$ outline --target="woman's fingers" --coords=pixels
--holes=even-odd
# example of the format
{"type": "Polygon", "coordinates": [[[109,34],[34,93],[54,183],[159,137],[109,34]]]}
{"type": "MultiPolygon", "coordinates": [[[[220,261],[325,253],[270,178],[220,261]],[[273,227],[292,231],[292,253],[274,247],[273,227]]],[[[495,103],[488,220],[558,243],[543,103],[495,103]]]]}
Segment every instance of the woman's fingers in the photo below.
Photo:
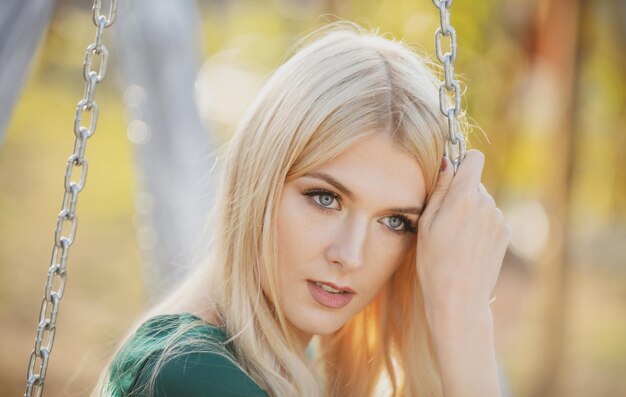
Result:
{"type": "MultiPolygon", "coordinates": [[[[422,232],[418,236],[416,261],[423,285],[423,292],[433,311],[439,308],[448,308],[460,314],[478,312],[488,303],[492,289],[496,281],[510,234],[502,213],[497,207],[493,198],[481,182],[484,160],[484,156],[479,150],[469,150],[455,176],[451,169],[449,174],[441,174],[426,210],[418,226],[422,232]]],[[[442,309],[445,316],[448,309],[442,309]]]]}
{"type": "Polygon", "coordinates": [[[429,225],[436,215],[441,205],[443,200],[447,193],[453,177],[452,164],[447,158],[443,157],[440,173],[435,186],[427,204],[426,208],[419,221],[420,225],[429,225]]]}
{"type": "Polygon", "coordinates": [[[488,192],[485,187],[482,183],[480,183],[478,189],[479,193],[481,193],[486,200],[491,203],[491,204],[494,208],[496,205],[495,201],[493,198],[488,192]]]}
{"type": "Polygon", "coordinates": [[[476,189],[480,184],[485,158],[483,153],[476,149],[471,149],[466,152],[465,158],[459,166],[456,174],[454,178],[455,181],[451,189],[464,191],[476,189]]]}
{"type": "Polygon", "coordinates": [[[445,157],[442,159],[445,164],[445,170],[441,171],[433,192],[428,202],[427,207],[420,219],[420,224],[429,228],[443,204],[445,197],[453,192],[455,199],[461,199],[469,197],[470,193],[478,191],[488,202],[495,206],[495,202],[484,186],[481,182],[481,178],[485,160],[483,153],[475,149],[471,149],[466,152],[465,158],[455,175],[452,170],[452,163],[445,157]]]}

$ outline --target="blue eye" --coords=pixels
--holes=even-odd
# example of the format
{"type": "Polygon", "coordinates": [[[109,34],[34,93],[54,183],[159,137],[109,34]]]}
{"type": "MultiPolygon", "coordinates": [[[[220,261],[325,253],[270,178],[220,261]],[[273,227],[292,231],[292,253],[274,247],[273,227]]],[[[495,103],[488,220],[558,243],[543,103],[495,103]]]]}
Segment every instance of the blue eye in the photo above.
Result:
{"type": "Polygon", "coordinates": [[[409,232],[414,234],[416,233],[416,229],[411,223],[409,219],[403,215],[393,215],[384,219],[389,219],[388,223],[382,223],[389,227],[393,231],[399,233],[404,233],[409,232]]]}
{"type": "Polygon", "coordinates": [[[390,226],[395,229],[399,227],[404,225],[404,223],[402,219],[400,217],[396,216],[393,216],[389,218],[390,220],[390,226]]]}
{"type": "Polygon", "coordinates": [[[321,189],[313,189],[301,193],[306,196],[311,197],[311,201],[322,209],[327,210],[336,210],[342,208],[333,208],[329,206],[335,201],[340,202],[340,197],[336,194],[327,190],[321,189]]]}
{"type": "Polygon", "coordinates": [[[319,195],[317,196],[319,199],[320,204],[326,207],[330,206],[335,199],[330,195],[326,194],[324,195],[319,195]]]}
{"type": "MultiPolygon", "coordinates": [[[[330,212],[341,210],[341,197],[337,194],[329,190],[318,188],[302,191],[302,195],[310,197],[310,201],[321,210],[330,212]],[[332,207],[331,206],[335,200],[339,204],[338,208],[332,207]]],[[[406,216],[400,214],[396,214],[382,218],[390,220],[387,222],[380,222],[383,224],[392,232],[402,234],[409,233],[416,234],[417,230],[406,216]]]]}

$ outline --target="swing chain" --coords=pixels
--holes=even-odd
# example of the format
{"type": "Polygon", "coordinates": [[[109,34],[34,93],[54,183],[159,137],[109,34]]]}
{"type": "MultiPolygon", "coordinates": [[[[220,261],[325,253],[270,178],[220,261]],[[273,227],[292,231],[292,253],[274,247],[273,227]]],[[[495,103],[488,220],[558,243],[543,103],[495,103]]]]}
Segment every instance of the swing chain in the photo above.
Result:
{"type": "Polygon", "coordinates": [[[457,55],[457,38],[455,29],[450,25],[450,8],[452,4],[452,0],[432,0],[434,5],[438,8],[440,15],[440,24],[435,33],[435,46],[437,59],[443,64],[444,70],[444,80],[440,86],[439,93],[440,111],[447,118],[448,124],[448,135],[445,146],[445,156],[453,162],[454,174],[465,157],[466,146],[464,138],[460,131],[458,117],[461,113],[461,98],[462,94],[460,85],[454,76],[454,65],[457,55]],[[449,43],[450,51],[442,53],[442,41],[444,37],[449,38],[449,43]],[[457,154],[453,159],[450,154],[455,151],[455,145],[458,145],[457,154]]]}
{"type": "Polygon", "coordinates": [[[115,20],[117,8],[117,0],[110,0],[109,15],[106,17],[100,13],[102,6],[102,0],[94,0],[94,4],[92,9],[93,17],[93,21],[96,26],[99,27],[99,22],[101,17],[105,17],[105,24],[104,28],[107,28],[113,24],[115,20]]]}
{"type": "Polygon", "coordinates": [[[38,320],[38,326],[33,350],[29,359],[27,374],[27,382],[24,397],[41,396],[43,392],[43,387],[56,332],[56,325],[60,302],[64,293],[67,276],[66,268],[69,250],[74,241],[77,227],[76,207],[79,193],[85,188],[88,164],[85,154],[87,141],[95,132],[98,115],[98,107],[94,99],[96,85],[105,78],[108,51],[102,42],[104,29],[112,25],[116,17],[117,0],[110,0],[109,16],[100,14],[102,0],[94,0],[93,10],[93,21],[97,28],[95,42],[88,46],[83,67],[83,74],[86,84],[83,98],[77,103],[74,125],[75,140],[73,152],[68,159],[64,179],[64,194],[54,233],[54,243],[38,320]],[[94,56],[101,56],[98,73],[91,69],[94,56]],[[82,126],[82,119],[85,112],[92,114],[88,127],[82,126]],[[76,168],[80,168],[80,176],[77,183],[73,177],[73,173],[76,168]],[[68,228],[67,235],[63,232],[68,228]]]}

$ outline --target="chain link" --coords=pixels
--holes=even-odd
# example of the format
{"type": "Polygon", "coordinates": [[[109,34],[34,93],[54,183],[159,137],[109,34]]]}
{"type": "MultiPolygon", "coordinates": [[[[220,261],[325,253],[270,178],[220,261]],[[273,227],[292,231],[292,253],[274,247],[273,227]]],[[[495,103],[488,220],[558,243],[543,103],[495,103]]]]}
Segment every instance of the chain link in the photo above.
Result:
{"type": "Polygon", "coordinates": [[[104,29],[112,25],[116,16],[117,0],[110,0],[109,12],[108,16],[100,14],[103,0],[94,0],[93,10],[93,21],[97,28],[95,42],[87,47],[83,68],[83,74],[86,84],[83,98],[77,103],[74,125],[75,140],[73,152],[67,160],[64,182],[64,191],[61,210],[58,215],[54,235],[54,243],[43,296],[40,308],[37,331],[33,350],[30,355],[26,377],[27,381],[24,397],[38,397],[42,395],[48,364],[56,333],[56,325],[60,302],[64,294],[67,277],[66,268],[69,250],[75,239],[78,217],[76,213],[78,195],[85,187],[88,165],[85,155],[87,140],[95,133],[98,116],[98,107],[94,99],[96,85],[104,79],[108,58],[108,51],[102,42],[104,29]],[[91,113],[91,118],[87,127],[81,125],[84,112],[91,113]],[[98,71],[92,70],[94,57],[99,57],[100,63],[98,71]],[[77,182],[73,178],[74,170],[80,167],[80,176],[77,182]],[[70,229],[64,233],[65,225],[70,229]]]}
{"type": "Polygon", "coordinates": [[[435,47],[437,59],[443,64],[444,70],[444,80],[439,88],[440,111],[447,118],[448,124],[448,135],[446,139],[444,156],[452,161],[455,174],[460,164],[465,157],[466,147],[464,138],[460,131],[458,117],[461,113],[461,98],[462,94],[459,82],[454,78],[454,65],[457,55],[457,38],[455,29],[450,25],[450,8],[452,4],[452,0],[432,0],[434,5],[438,8],[440,15],[440,24],[435,33],[435,47]],[[443,53],[442,44],[444,37],[448,38],[450,51],[443,53]],[[457,153],[453,158],[453,153],[457,153]]]}

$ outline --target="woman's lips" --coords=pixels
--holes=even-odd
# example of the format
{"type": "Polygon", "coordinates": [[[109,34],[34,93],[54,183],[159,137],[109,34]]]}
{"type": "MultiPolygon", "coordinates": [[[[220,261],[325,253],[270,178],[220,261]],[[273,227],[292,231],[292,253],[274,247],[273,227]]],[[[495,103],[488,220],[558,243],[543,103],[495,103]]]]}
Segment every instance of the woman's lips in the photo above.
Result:
{"type": "Polygon", "coordinates": [[[339,288],[330,283],[323,283],[333,288],[339,290],[347,291],[347,292],[335,294],[325,290],[313,281],[307,280],[307,285],[312,296],[317,302],[323,306],[335,309],[344,307],[352,300],[354,293],[352,289],[348,288],[339,288]]]}

